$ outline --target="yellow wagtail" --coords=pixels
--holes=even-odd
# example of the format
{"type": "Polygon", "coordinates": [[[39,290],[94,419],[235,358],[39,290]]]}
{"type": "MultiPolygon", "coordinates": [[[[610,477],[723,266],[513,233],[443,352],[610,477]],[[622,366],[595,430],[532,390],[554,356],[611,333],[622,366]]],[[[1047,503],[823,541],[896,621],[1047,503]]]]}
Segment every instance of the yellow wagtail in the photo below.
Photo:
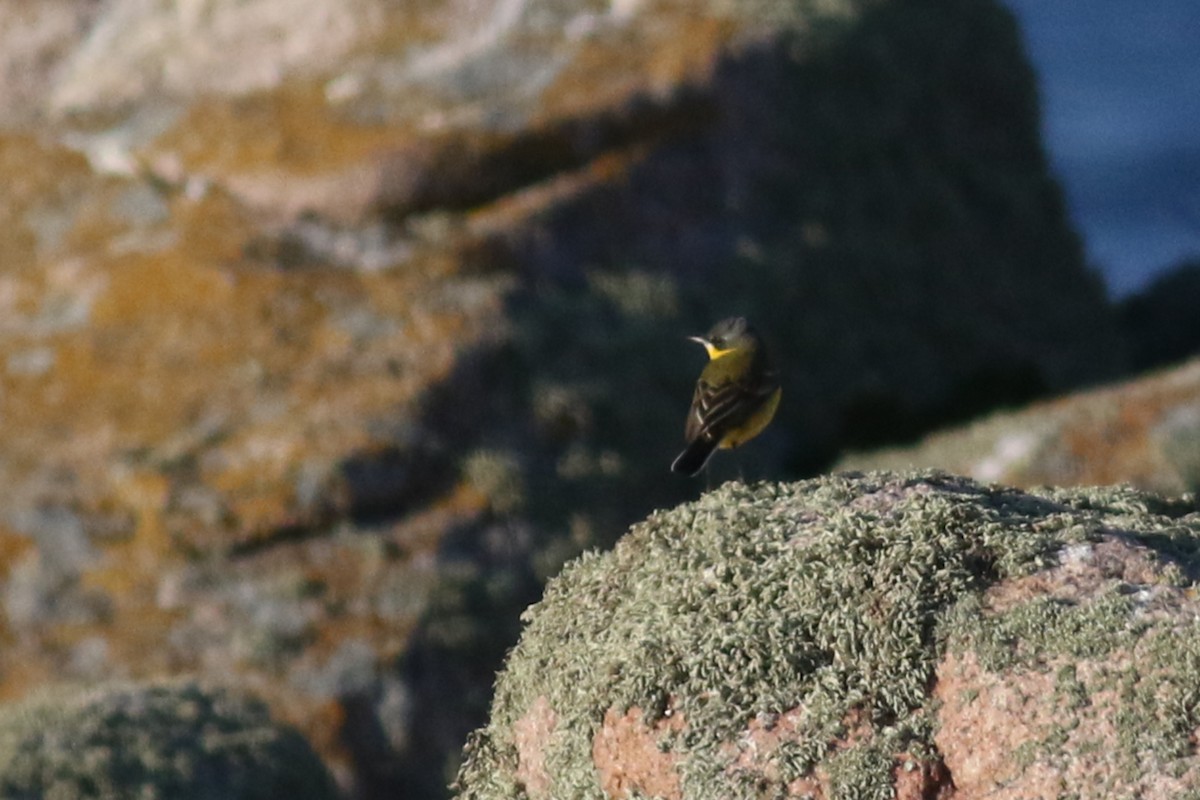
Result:
{"type": "Polygon", "coordinates": [[[761,338],[742,316],[721,320],[705,337],[688,337],[705,347],[710,360],[699,377],[685,427],[686,447],[672,464],[672,471],[690,476],[702,471],[716,448],[735,448],[760,433],[773,418],[781,396],[777,373],[771,365],[761,338]]]}

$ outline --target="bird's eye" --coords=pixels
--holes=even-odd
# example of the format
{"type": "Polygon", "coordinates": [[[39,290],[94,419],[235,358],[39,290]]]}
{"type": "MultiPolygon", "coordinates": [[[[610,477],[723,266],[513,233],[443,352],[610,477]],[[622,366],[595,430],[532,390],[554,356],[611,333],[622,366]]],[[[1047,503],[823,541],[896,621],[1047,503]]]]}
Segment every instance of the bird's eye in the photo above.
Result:
{"type": "Polygon", "coordinates": [[[726,343],[724,337],[715,337],[712,341],[712,345],[717,349],[725,349],[725,345],[726,343]]]}

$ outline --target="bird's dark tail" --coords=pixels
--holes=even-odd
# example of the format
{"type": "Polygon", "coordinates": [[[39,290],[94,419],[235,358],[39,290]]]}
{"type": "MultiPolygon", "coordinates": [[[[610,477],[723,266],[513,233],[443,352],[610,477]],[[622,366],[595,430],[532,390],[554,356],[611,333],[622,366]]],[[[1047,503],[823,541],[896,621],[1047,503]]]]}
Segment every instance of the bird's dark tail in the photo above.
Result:
{"type": "Polygon", "coordinates": [[[719,443],[715,440],[710,440],[703,436],[699,436],[689,444],[671,465],[671,470],[676,473],[693,476],[700,472],[705,466],[719,443]]]}

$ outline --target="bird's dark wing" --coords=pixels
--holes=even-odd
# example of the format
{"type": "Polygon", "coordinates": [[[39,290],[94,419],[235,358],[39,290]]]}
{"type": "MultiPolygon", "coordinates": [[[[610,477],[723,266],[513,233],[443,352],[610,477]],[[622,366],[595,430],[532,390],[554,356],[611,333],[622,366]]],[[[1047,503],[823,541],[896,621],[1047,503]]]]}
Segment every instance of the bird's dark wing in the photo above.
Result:
{"type": "Polygon", "coordinates": [[[697,384],[685,429],[685,440],[692,441],[699,437],[712,440],[719,440],[723,433],[746,419],[778,386],[774,371],[759,376],[751,383],[735,380],[721,382],[716,384],[710,383],[702,377],[697,384]]]}

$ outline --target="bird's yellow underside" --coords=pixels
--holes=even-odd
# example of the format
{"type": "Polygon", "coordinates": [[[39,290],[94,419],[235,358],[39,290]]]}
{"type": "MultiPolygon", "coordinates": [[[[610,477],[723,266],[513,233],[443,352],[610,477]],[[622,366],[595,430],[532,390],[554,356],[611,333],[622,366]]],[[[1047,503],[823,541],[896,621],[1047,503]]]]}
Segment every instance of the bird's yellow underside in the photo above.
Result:
{"type": "Polygon", "coordinates": [[[756,412],[745,423],[729,433],[722,439],[718,446],[721,449],[730,449],[736,447],[758,435],[773,418],[781,398],[781,388],[777,388],[756,412]]]}

